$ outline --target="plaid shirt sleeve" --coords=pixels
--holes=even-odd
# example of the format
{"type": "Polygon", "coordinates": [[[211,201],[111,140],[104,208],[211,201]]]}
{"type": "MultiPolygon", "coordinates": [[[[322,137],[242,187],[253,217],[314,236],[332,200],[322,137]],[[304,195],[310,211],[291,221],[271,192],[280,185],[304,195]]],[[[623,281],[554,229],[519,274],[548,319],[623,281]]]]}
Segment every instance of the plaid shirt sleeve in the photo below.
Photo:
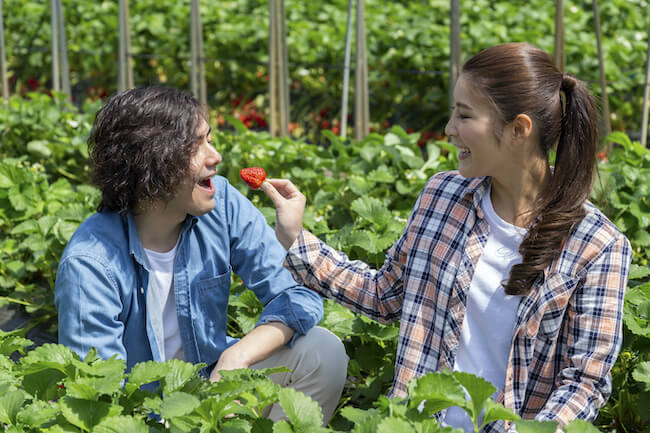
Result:
{"type": "Polygon", "coordinates": [[[419,197],[408,219],[402,235],[386,254],[385,262],[377,271],[361,261],[349,259],[345,254],[330,247],[304,228],[286,255],[285,264],[299,283],[319,293],[323,296],[330,298],[356,312],[367,316],[381,323],[386,324],[399,320],[402,312],[404,288],[404,274],[408,251],[413,247],[416,235],[412,232],[417,231],[416,212],[423,200],[424,191],[419,197]]]}
{"type": "Polygon", "coordinates": [[[352,310],[385,324],[398,320],[401,314],[403,291],[403,283],[402,278],[405,256],[396,252],[394,246],[388,254],[382,268],[376,271],[363,262],[349,259],[345,254],[330,247],[304,228],[288,252],[285,263],[298,282],[326,297],[333,299],[352,310]]]}
{"type": "Polygon", "coordinates": [[[590,421],[596,418],[599,408],[603,406],[611,392],[611,380],[610,371],[617,358],[622,343],[622,325],[624,290],[626,286],[631,258],[631,249],[628,240],[623,236],[617,236],[585,270],[581,286],[577,288],[568,306],[566,317],[567,332],[566,351],[559,361],[562,365],[556,380],[555,388],[543,409],[536,417],[537,420],[554,420],[563,425],[574,419],[582,419],[590,421]]]}

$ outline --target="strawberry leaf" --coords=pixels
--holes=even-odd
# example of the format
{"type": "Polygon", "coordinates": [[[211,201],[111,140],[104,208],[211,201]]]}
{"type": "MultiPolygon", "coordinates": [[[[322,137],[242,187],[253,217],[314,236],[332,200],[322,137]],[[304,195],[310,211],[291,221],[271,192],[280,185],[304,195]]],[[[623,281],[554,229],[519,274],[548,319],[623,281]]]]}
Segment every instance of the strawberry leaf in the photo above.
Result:
{"type": "Polygon", "coordinates": [[[282,388],[279,392],[279,398],[280,404],[286,415],[293,425],[295,433],[310,433],[320,431],[322,426],[323,418],[321,410],[319,405],[309,397],[291,388],[282,388]]]}
{"type": "Polygon", "coordinates": [[[199,406],[200,402],[196,396],[178,391],[176,391],[165,395],[160,408],[160,414],[163,418],[168,419],[189,414],[192,411],[199,406]]]}
{"type": "Polygon", "coordinates": [[[93,433],[148,433],[149,429],[143,420],[130,416],[112,416],[104,419],[97,425],[93,428],[93,433]]]}

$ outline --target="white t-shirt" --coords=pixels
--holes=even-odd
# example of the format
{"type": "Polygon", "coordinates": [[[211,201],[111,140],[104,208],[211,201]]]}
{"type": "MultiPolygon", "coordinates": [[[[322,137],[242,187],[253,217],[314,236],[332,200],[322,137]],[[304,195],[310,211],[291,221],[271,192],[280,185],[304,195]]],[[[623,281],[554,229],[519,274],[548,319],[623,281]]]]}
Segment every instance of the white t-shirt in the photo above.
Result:
{"type": "Polygon", "coordinates": [[[184,360],[184,356],[177,315],[175,301],[173,286],[173,273],[174,261],[178,245],[178,242],[171,251],[162,253],[146,249],[144,249],[151,270],[149,282],[149,290],[155,292],[160,304],[160,310],[162,314],[165,359],[169,359],[174,358],[184,360]]]}
{"type": "MultiPolygon", "coordinates": [[[[481,206],[490,229],[487,243],[476,267],[467,297],[467,307],[461,335],[461,339],[455,361],[454,370],[470,373],[485,379],[497,387],[497,392],[491,397],[495,398],[504,385],[506,369],[520,300],[520,296],[506,295],[502,283],[507,281],[511,267],[522,260],[518,250],[526,231],[503,220],[494,210],[490,196],[490,188],[482,200],[481,206]]],[[[445,424],[470,432],[474,431],[471,420],[465,411],[457,407],[450,407],[446,413],[445,424]]]]}

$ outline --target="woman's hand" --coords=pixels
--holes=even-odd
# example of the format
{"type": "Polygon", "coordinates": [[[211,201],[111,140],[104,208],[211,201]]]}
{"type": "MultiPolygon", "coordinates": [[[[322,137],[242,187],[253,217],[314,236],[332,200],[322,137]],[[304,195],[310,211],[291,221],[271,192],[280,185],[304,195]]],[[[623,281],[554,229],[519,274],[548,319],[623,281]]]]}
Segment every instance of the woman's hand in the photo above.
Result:
{"type": "Polygon", "coordinates": [[[267,179],[260,188],[273,202],[276,209],[276,223],[275,227],[276,237],[284,247],[288,250],[300,233],[302,226],[302,222],[306,200],[304,196],[291,181],[284,179],[267,179]]]}

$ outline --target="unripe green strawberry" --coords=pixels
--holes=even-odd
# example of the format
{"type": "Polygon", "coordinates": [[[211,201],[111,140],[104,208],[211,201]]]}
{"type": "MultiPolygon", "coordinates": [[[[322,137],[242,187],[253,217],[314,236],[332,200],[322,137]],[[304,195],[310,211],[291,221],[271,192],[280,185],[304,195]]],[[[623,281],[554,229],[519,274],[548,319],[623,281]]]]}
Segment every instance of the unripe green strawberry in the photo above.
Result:
{"type": "Polygon", "coordinates": [[[248,167],[240,170],[240,176],[251,188],[256,189],[260,187],[266,178],[266,173],[264,169],[260,167],[248,167]]]}

